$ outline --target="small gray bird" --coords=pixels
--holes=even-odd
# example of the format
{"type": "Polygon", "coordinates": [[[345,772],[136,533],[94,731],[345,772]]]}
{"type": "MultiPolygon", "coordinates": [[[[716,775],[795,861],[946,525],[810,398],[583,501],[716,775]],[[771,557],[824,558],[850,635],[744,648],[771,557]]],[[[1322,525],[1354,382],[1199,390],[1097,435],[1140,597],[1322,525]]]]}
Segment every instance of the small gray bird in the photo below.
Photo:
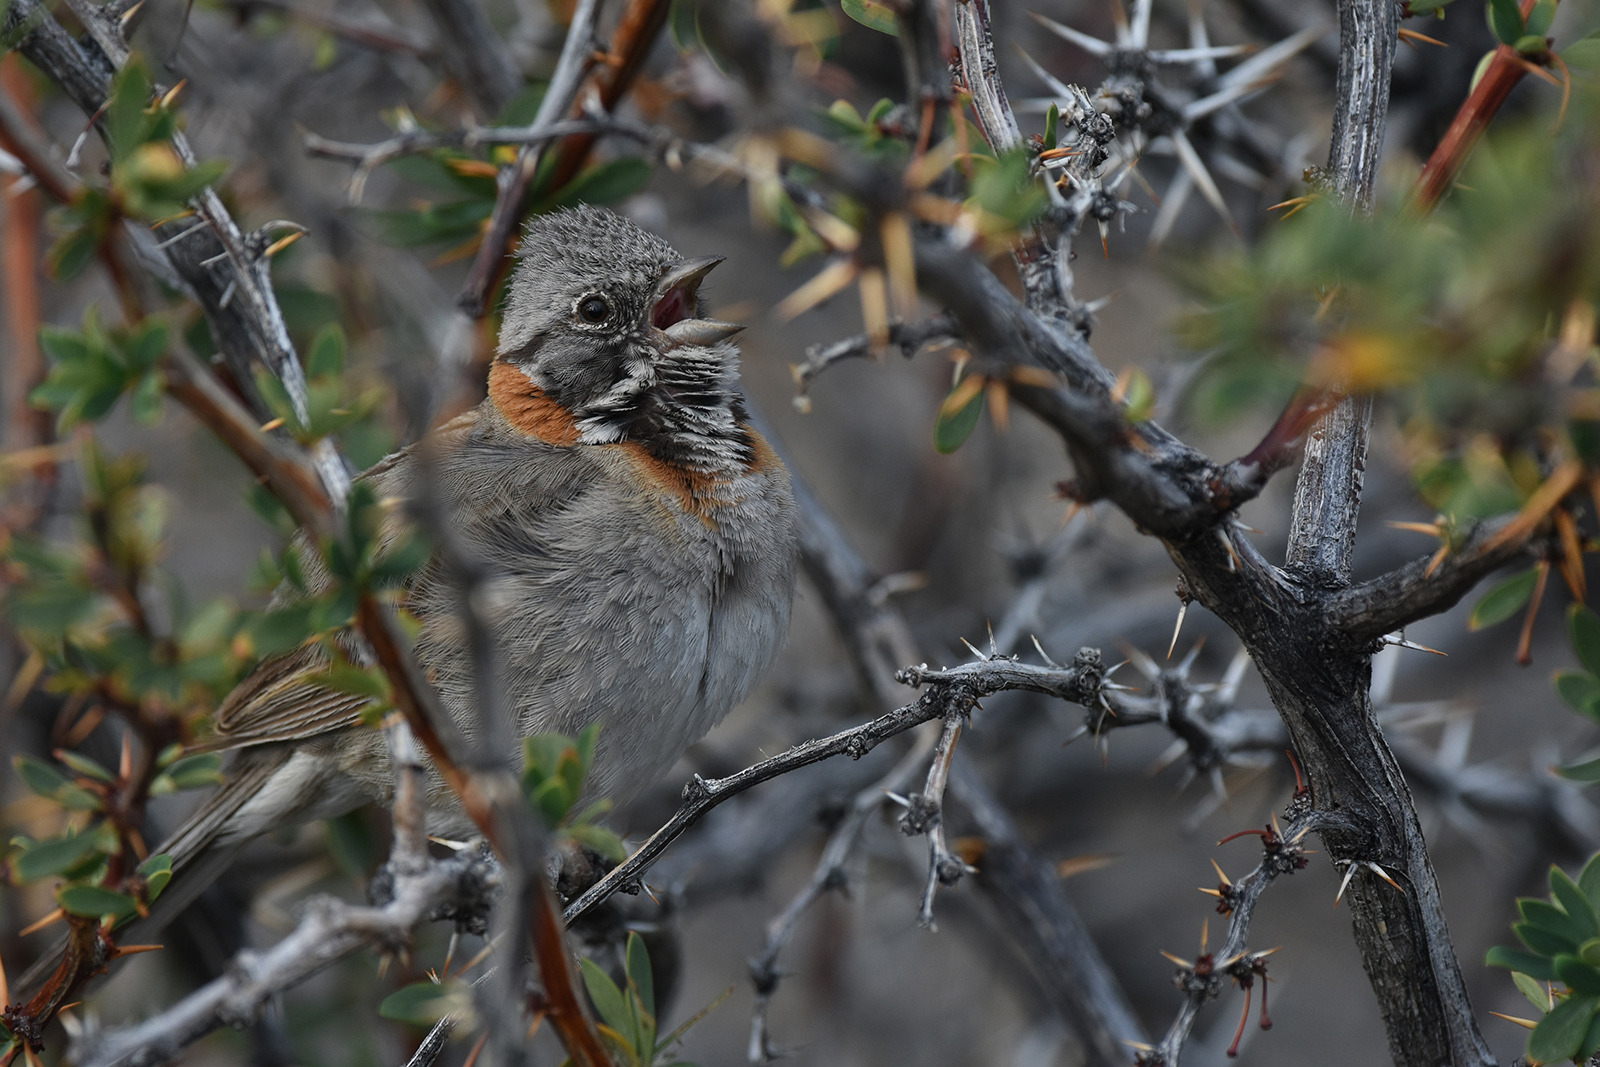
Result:
{"type": "MultiPolygon", "coordinates": [[[[621,801],[656,779],[748,693],[771,664],[787,631],[794,580],[794,504],[786,470],[762,436],[747,423],[738,382],[735,326],[702,318],[698,287],[719,258],[686,260],[660,239],[610,212],[584,206],[537,219],[524,238],[483,403],[365,473],[380,499],[406,500],[430,478],[457,548],[487,574],[486,608],[504,700],[518,736],[602,724],[587,792],[621,801]]],[[[222,703],[208,748],[230,751],[224,784],[160,850],[174,856],[175,880],[156,905],[169,915],[220,874],[239,847],[259,834],[390,799],[392,778],[381,735],[357,720],[364,699],[318,686],[314,676],[328,666],[322,647],[311,644],[261,665],[222,703]]],[[[474,691],[474,671],[447,570],[434,558],[415,575],[406,592],[406,606],[422,620],[416,652],[452,718],[469,735],[484,733],[474,691]]],[[[429,831],[458,836],[472,832],[453,796],[435,777],[429,796],[429,831]]]]}

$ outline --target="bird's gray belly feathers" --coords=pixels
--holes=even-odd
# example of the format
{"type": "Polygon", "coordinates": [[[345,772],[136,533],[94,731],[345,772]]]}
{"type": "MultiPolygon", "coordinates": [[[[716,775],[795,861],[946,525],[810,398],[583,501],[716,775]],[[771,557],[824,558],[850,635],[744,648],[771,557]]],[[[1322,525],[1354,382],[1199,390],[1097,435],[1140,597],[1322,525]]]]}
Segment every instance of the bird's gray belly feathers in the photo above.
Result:
{"type": "Polygon", "coordinates": [[[603,724],[587,792],[620,801],[661,776],[682,752],[746,696],[777,654],[787,629],[793,578],[793,503],[781,465],[732,480],[718,490],[755,504],[701,518],[658,493],[619,491],[622,479],[594,477],[606,464],[628,462],[618,451],[601,446],[574,449],[553,487],[548,453],[540,464],[541,485],[520,485],[515,463],[498,467],[502,482],[490,503],[461,509],[453,535],[472,558],[496,560],[479,603],[495,639],[494,689],[503,705],[491,713],[476,707],[476,665],[464,639],[456,588],[433,567],[422,575],[411,592],[411,604],[425,620],[417,651],[452,713],[468,733],[480,733],[482,713],[514,715],[518,735],[554,731],[575,734],[594,720],[603,724]]]}

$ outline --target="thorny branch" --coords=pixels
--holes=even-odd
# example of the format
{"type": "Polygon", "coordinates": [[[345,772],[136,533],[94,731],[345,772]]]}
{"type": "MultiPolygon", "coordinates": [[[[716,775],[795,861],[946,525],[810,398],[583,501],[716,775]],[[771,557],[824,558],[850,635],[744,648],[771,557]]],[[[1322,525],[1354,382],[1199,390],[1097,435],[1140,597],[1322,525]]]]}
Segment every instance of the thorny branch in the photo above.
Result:
{"type": "MultiPolygon", "coordinates": [[[[1186,997],[1166,1035],[1155,1048],[1142,1048],[1135,1062],[1144,1067],[1175,1067],[1201,1007],[1220,993],[1224,976],[1246,989],[1245,1021],[1249,1012],[1248,992],[1257,978],[1262,980],[1262,1029],[1272,1026],[1266,1009],[1266,952],[1249,952],[1246,947],[1253,910],[1268,885],[1280,875],[1291,874],[1307,865],[1302,842],[1309,832],[1326,830],[1343,822],[1343,817],[1335,813],[1306,810],[1309,798],[1300,798],[1301,813],[1280,832],[1273,825],[1260,832],[1265,856],[1255,869],[1235,882],[1224,878],[1216,891],[1219,912],[1229,916],[1229,931],[1221,947],[1214,952],[1205,952],[1193,962],[1172,957],[1179,966],[1174,982],[1186,997]]],[[[1236,1054],[1238,1038],[1229,1054],[1236,1054]]]]}
{"type": "Polygon", "coordinates": [[[843,753],[859,759],[884,741],[926,722],[943,716],[951,708],[971,709],[979,695],[958,684],[933,687],[914,702],[860,725],[818,740],[810,740],[725,778],[706,780],[697,775],[683,790],[684,803],[665,824],[621,864],[565,908],[564,920],[570,923],[615,892],[637,886],[643,872],[680,835],[714,807],[745,790],[793,770],[843,753]]]}

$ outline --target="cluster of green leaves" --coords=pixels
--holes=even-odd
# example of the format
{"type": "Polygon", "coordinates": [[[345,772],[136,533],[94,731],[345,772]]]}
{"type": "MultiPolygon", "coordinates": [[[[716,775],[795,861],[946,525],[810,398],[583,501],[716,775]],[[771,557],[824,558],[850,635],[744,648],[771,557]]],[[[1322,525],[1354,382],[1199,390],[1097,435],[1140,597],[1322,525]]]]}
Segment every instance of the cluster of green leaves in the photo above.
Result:
{"type": "Polygon", "coordinates": [[[108,457],[90,439],[84,441],[81,466],[85,489],[83,522],[78,539],[54,542],[24,532],[12,536],[1,554],[8,585],[0,607],[50,671],[49,688],[59,692],[94,691],[156,716],[187,713],[211,702],[235,680],[241,664],[232,643],[239,625],[239,614],[224,601],[191,608],[177,584],[153,582],[168,517],[165,496],[144,483],[144,464],[138,456],[108,457]],[[145,612],[133,612],[163,583],[169,594],[164,608],[171,625],[158,629],[145,612]]]}
{"type": "MultiPolygon", "coordinates": [[[[498,192],[497,171],[515,158],[515,147],[491,144],[481,155],[447,147],[391,160],[389,168],[407,180],[438,195],[438,199],[420,199],[405,209],[366,209],[361,214],[371,222],[381,240],[404,247],[449,246],[475,247],[490,218],[498,192]]],[[[531,186],[527,208],[534,215],[581,203],[608,205],[643,190],[651,175],[651,166],[641,157],[625,156],[592,165],[559,189],[550,189],[557,153],[547,153],[531,186]]],[[[508,104],[494,124],[501,127],[525,127],[532,122],[543,96],[543,85],[528,87],[508,104]]],[[[396,117],[396,125],[412,126],[417,122],[408,112],[396,117]]]]}
{"type": "Polygon", "coordinates": [[[600,730],[599,723],[591,723],[575,738],[555,732],[532,735],[524,740],[524,769],[520,784],[526,800],[552,830],[616,862],[621,862],[626,856],[625,848],[616,833],[593,821],[609,809],[609,801],[603,798],[593,799],[582,807],[578,806],[584,795],[584,784],[592,764],[600,730]]]}
{"type": "Polygon", "coordinates": [[[190,199],[221,177],[227,168],[223,161],[209,161],[190,166],[176,152],[171,140],[178,123],[169,98],[152,101],[153,84],[143,59],[135,54],[115,76],[101,121],[110,152],[110,185],[104,189],[86,186],[76,201],[61,210],[57,223],[62,235],[50,252],[50,265],[59,278],[74,277],[92,259],[117,221],[125,217],[154,221],[183,214],[190,199]]]}
{"type": "MultiPolygon", "coordinates": [[[[301,536],[278,556],[266,555],[257,566],[256,583],[279,591],[279,603],[249,619],[241,632],[252,655],[262,657],[281,654],[311,640],[321,640],[336,665],[319,683],[338,690],[362,693],[386,702],[388,688],[379,673],[350,665],[335,638],[352,624],[363,594],[384,594],[398,589],[429,558],[429,543],[411,525],[390,518],[391,503],[380,501],[371,483],[358,479],[347,497],[345,519],[337,537],[322,540],[313,546],[301,536]]],[[[257,496],[254,501],[280,525],[290,526],[275,499],[257,496]]]]}
{"type": "Polygon", "coordinates": [[[1486,964],[1510,969],[1519,989],[1544,1015],[1530,1034],[1527,1055],[1534,1062],[1584,1061],[1600,1049],[1600,914],[1600,855],[1588,861],[1576,881],[1553,865],[1549,873],[1550,899],[1519,898],[1517,904],[1521,920],[1512,928],[1527,950],[1497,946],[1487,951],[1486,964]],[[1555,994],[1540,983],[1564,983],[1566,990],[1555,994]]]}
{"type": "Polygon", "coordinates": [[[887,125],[897,106],[889,98],[880,98],[864,115],[852,104],[845,100],[836,100],[822,115],[824,125],[841,143],[849,145],[862,156],[886,167],[898,168],[903,166],[910,156],[910,148],[900,131],[887,125]]]}
{"type": "MultiPolygon", "coordinates": [[[[986,151],[976,151],[969,157],[971,170],[968,204],[979,208],[989,216],[1004,220],[1007,230],[1013,231],[1032,222],[1044,212],[1048,202],[1042,179],[1033,175],[1032,151],[1026,144],[996,157],[986,151]]],[[[968,142],[980,147],[984,142],[979,138],[968,142]]]]}
{"type": "Polygon", "coordinates": [[[1448,519],[1467,520],[1516,509],[1541,482],[1552,451],[1600,465],[1600,390],[1595,387],[1594,317],[1600,305],[1600,248],[1595,185],[1578,177],[1600,165],[1600,91],[1579,93],[1556,138],[1544,118],[1480,144],[1461,186],[1426,218],[1406,203],[1391,203],[1365,219],[1325,196],[1274,228],[1256,248],[1196,273],[1192,280],[1206,303],[1183,322],[1181,333],[1190,346],[1214,354],[1193,398],[1201,413],[1219,418],[1252,401],[1284,401],[1301,381],[1374,393],[1388,400],[1400,417],[1415,478],[1424,498],[1448,519]]]}
{"type": "MultiPolygon", "coordinates": [[[[135,868],[131,877],[113,877],[111,867],[114,858],[127,856],[128,844],[108,817],[107,809],[116,794],[129,785],[111,771],[79,753],[58,750],[57,756],[72,773],[67,775],[46,762],[24,755],[13,760],[19,780],[37,795],[72,812],[87,813],[87,821],[77,819],[59,834],[37,841],[25,834],[14,835],[7,844],[4,867],[8,883],[21,885],[53,879],[60,881],[54,893],[55,901],[66,913],[105,921],[113,925],[134,916],[156,898],[171,878],[171,858],[160,854],[147,858],[135,868]]],[[[157,758],[157,772],[149,787],[152,795],[215,785],[220,779],[218,757],[209,753],[182,758],[180,746],[172,745],[157,758]]]]}
{"type": "Polygon", "coordinates": [[[159,365],[168,348],[170,333],[165,318],[149,316],[133,327],[108,329],[101,325],[97,310],[92,307],[85,313],[83,329],[74,330],[47,325],[40,329],[39,343],[51,362],[48,376],[30,395],[31,404],[57,413],[58,431],[63,432],[84,421],[97,421],[109,412],[123,395],[130,395],[132,412],[138,421],[152,423],[161,415],[162,378],[159,365]]]}

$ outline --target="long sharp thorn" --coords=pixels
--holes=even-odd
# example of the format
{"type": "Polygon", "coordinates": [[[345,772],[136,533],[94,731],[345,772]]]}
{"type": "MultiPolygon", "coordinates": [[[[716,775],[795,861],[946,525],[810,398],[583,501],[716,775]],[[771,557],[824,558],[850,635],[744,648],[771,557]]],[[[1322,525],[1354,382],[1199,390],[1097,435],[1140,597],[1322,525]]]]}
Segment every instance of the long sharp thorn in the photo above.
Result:
{"type": "Polygon", "coordinates": [[[460,931],[453,931],[451,935],[442,969],[443,975],[448,975],[453,958],[460,942],[460,931]]]}
{"type": "Polygon", "coordinates": [[[1335,898],[1335,906],[1336,908],[1343,895],[1357,868],[1357,864],[1351,860],[1348,864],[1335,898]]]}
{"type": "Polygon", "coordinates": [[[1405,889],[1392,877],[1388,873],[1385,869],[1375,862],[1370,861],[1366,861],[1364,865],[1381,879],[1403,893],[1405,889]]]}
{"type": "Polygon", "coordinates": [[[1115,46],[1090,36],[1070,27],[1030,11],[1030,16],[1042,26],[1051,32],[1099,58],[1103,58],[1115,51],[1115,46]]]}
{"type": "Polygon", "coordinates": [[[1060,664],[1054,661],[1044,650],[1036,635],[1029,635],[1036,650],[1047,665],[1054,669],[1062,669],[1060,664]]]}

